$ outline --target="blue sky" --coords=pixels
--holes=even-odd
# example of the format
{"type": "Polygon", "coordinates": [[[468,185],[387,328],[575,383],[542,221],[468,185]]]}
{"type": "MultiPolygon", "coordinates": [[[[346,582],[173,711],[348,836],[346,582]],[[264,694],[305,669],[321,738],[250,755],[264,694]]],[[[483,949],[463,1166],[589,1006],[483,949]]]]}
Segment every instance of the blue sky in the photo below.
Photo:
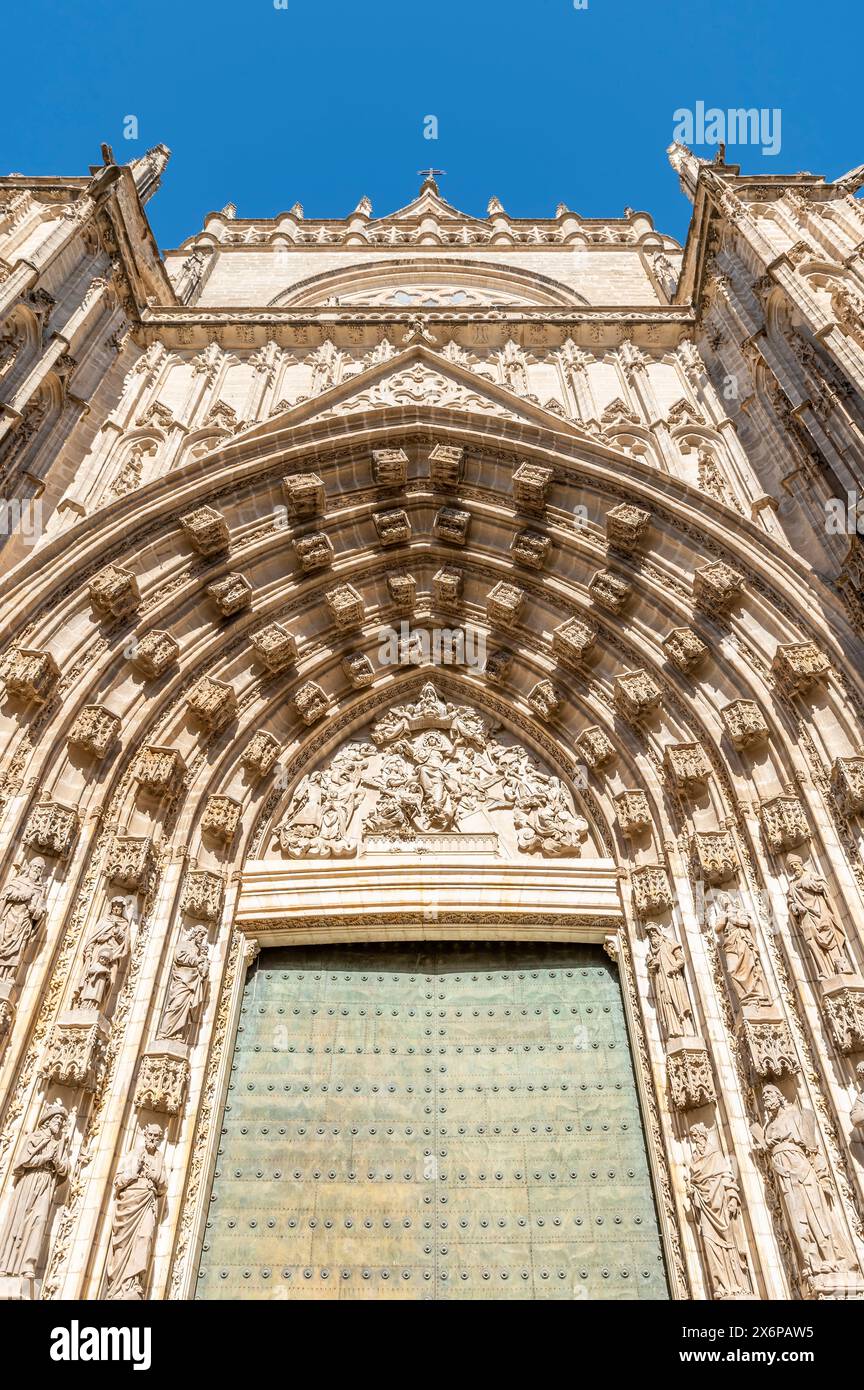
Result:
{"type": "Polygon", "coordinates": [[[726,151],[748,173],[808,170],[833,177],[864,160],[864,120],[857,74],[864,35],[863,0],[732,0],[699,8],[682,0],[591,0],[579,11],[571,0],[365,0],[276,0],[202,0],[196,3],[132,0],[29,0],[6,10],[3,29],[10,53],[22,47],[26,61],[4,64],[4,122],[0,132],[0,170],[39,174],[84,174],[106,139],[122,162],[161,140],[174,154],[150,213],[158,241],[167,249],[200,228],[204,214],[233,200],[241,217],[271,216],[300,200],[308,216],[344,216],[366,193],[379,216],[409,201],[420,184],[415,171],[430,164],[446,170],[441,192],[465,211],[483,214],[493,193],[514,216],[551,215],[560,200],[586,216],[620,216],[625,204],[651,212],[659,228],[683,239],[690,212],[665,157],[676,109],[696,106],[781,108],[782,148],[773,158],[748,145],[726,151]],[[139,139],[124,139],[124,117],[137,117],[139,139]],[[437,117],[438,139],[424,139],[424,117],[437,117]]]}

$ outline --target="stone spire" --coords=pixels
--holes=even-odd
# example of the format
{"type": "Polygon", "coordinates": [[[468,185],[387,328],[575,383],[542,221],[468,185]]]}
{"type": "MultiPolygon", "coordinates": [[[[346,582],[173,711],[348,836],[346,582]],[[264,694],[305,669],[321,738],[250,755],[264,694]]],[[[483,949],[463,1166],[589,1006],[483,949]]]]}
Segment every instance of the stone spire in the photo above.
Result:
{"type": "Polygon", "coordinates": [[[700,170],[708,162],[694,155],[688,147],[679,142],[675,142],[667,148],[667,155],[672,168],[678,173],[681,189],[690,201],[694,202],[696,187],[700,170]]]}
{"type": "Polygon", "coordinates": [[[160,143],[145,152],[145,154],[130,161],[129,166],[134,179],[140,200],[144,205],[159,188],[162,175],[171,156],[171,150],[164,144],[160,143]]]}

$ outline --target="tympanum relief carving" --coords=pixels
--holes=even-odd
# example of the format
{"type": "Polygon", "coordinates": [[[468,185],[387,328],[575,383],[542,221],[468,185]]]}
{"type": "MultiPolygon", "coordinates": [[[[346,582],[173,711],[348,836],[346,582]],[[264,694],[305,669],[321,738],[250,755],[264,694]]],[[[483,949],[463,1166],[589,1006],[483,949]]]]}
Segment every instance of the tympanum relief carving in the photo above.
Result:
{"type": "Polygon", "coordinates": [[[326,765],[307,773],[297,785],[275,835],[281,850],[290,857],[349,857],[383,848],[467,848],[481,836],[488,849],[513,856],[532,853],[548,858],[578,858],[589,837],[588,823],[577,813],[572,795],[561,779],[543,768],[528,750],[477,709],[448,702],[427,682],[416,701],[393,706],[367,732],[340,747],[326,765]]]}

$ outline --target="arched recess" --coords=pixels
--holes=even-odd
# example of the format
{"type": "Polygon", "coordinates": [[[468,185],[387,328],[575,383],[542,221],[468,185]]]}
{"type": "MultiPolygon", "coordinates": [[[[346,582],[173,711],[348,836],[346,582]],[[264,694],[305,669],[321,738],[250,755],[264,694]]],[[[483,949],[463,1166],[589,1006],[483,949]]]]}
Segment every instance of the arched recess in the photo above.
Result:
{"type": "Polygon", "coordinates": [[[429,256],[420,266],[416,260],[389,260],[371,263],[359,269],[356,265],[324,272],[303,281],[278,294],[271,302],[271,307],[298,307],[322,303],[334,296],[343,304],[371,302],[366,297],[380,287],[381,293],[394,291],[394,283],[403,265],[406,284],[419,287],[447,285],[456,290],[465,289],[470,304],[490,302],[487,292],[499,289],[505,303],[526,303],[561,307],[588,303],[584,297],[564,284],[537,272],[493,261],[466,260],[447,256],[429,256]]]}
{"type": "MultiPolygon", "coordinates": [[[[101,1291],[110,1230],[110,1180],[146,1109],[135,1103],[143,1063],[159,1024],[179,936],[192,919],[205,923],[210,952],[207,997],[190,1038],[181,1102],[165,1123],[173,1163],[150,1285],[155,1297],[188,1292],[194,1238],[207,1185],[207,1140],[224,1077],[254,915],[239,920],[244,865],[305,767],[419,679],[378,663],[382,627],[471,625],[486,644],[485,666],[431,672],[455,699],[495,712],[574,785],[621,884],[615,939],[643,1052],[645,1121],[656,1137],[657,1184],[677,1293],[707,1289],[697,1243],[662,1172],[687,1159],[689,1124],[704,1117],[738,1165],[749,1212],[772,1202],[752,1155],[748,1123],[758,1117],[756,1085],[722,959],[705,921],[704,903],[724,881],[751,906],[772,991],[837,1178],[838,1209],[856,1241],[853,1194],[860,1179],[840,1145],[853,1093],[847,1058],[823,1068],[813,1041],[827,1029],[804,949],[783,916],[784,844],[809,842],[861,961],[862,880],[854,812],[833,791],[828,741],[856,760],[862,702],[856,640],[839,605],[800,562],[745,519],[730,533],[727,511],[693,489],[490,385],[485,407],[371,404],[370,373],[243,434],[107,506],[18,565],[1,597],[11,636],[4,704],[4,871],[49,843],[48,927],[27,958],[19,1001],[32,1000],[31,1027],[11,1030],[2,1065],[7,1098],[1,1153],[7,1187],[15,1133],[25,1133],[46,1097],[45,1052],[74,991],[82,941],[114,892],[112,864],[146,842],[147,863],[131,892],[138,918],[105,1043],[105,1062],[93,1087],[50,1081],[46,1094],[76,1104],[75,1158],[96,1153],[53,1230],[45,1287],[54,1295],[101,1291]],[[712,1078],[698,1107],[674,1099],[679,1053],[665,1030],[651,982],[649,925],[658,924],[681,949],[700,1076],[712,1078]],[[248,761],[257,734],[269,735],[280,755],[259,777],[248,761]],[[237,823],[226,837],[214,797],[239,807],[237,823]],[[176,756],[141,777],[148,747],[176,756]],[[371,683],[352,687],[355,656],[370,661],[371,683]],[[115,736],[101,753],[95,711],[105,714],[115,736]],[[350,585],[360,603],[347,622],[338,592],[350,585]],[[387,584],[399,575],[415,581],[410,599],[387,584]],[[115,1150],[98,1149],[108,1125],[120,1136],[115,1150]],[[252,640],[277,623],[264,648],[252,640]]],[[[749,1244],[751,1278],[764,1297],[798,1287],[775,1197],[776,1235],[749,1244]]],[[[420,348],[404,357],[461,381],[453,366],[420,348]]]]}

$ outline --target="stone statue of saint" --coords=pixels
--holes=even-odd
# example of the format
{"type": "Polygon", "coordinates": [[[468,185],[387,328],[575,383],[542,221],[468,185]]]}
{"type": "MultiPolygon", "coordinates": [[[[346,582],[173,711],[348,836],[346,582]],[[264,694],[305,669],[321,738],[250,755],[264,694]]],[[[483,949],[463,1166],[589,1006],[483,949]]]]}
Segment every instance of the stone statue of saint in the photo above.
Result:
{"type": "Polygon", "coordinates": [[[850,1118],[854,1132],[854,1137],[864,1141],[864,1062],[859,1062],[856,1067],[856,1075],[857,1093],[850,1112],[850,1118]]]}
{"type": "Polygon", "coordinates": [[[836,1273],[850,1264],[843,1238],[837,1228],[834,1215],[834,1195],[827,1164],[818,1147],[814,1116],[788,1101],[776,1086],[768,1085],[762,1090],[766,1119],[764,1127],[752,1126],[757,1151],[766,1153],[777,1179],[790,1230],[806,1275],[836,1273]]]}
{"type": "Polygon", "coordinates": [[[77,1008],[100,1010],[111,990],[118,966],[128,956],[130,945],[130,927],[128,901],[118,895],[111,900],[108,915],[99,920],[85,943],[82,964],[73,998],[77,1008]]]}
{"type": "Polygon", "coordinates": [[[651,977],[657,1010],[667,1038],[677,1038],[694,1035],[692,1011],[684,975],[685,966],[683,949],[657,926],[653,925],[647,928],[650,949],[647,959],[648,970],[651,977]]]}
{"type": "Polygon", "coordinates": [[[206,929],[200,925],[182,931],[175,953],[166,1003],[157,1038],[185,1042],[198,1009],[202,1001],[209,967],[209,955],[206,943],[206,929]]]}
{"type": "Polygon", "coordinates": [[[10,1210],[0,1243],[0,1273],[34,1278],[42,1256],[55,1190],[66,1178],[69,1167],[66,1155],[66,1110],[57,1102],[46,1109],[33,1132],[26,1137],[19,1158],[13,1170],[15,1181],[10,1210]]]}
{"type": "Polygon", "coordinates": [[[46,914],[46,901],[43,884],[45,861],[40,857],[36,857],[16,874],[0,893],[0,980],[15,981],[29,942],[39,929],[46,914]]]}
{"type": "Polygon", "coordinates": [[[705,1125],[697,1122],[690,1131],[693,1152],[690,1166],[685,1175],[686,1190],[691,1213],[700,1233],[711,1291],[716,1299],[730,1299],[753,1296],[746,1257],[737,1244],[736,1231],[740,1210],[740,1194],[731,1164],[720,1149],[715,1130],[712,1143],[705,1125]]]}
{"type": "Polygon", "coordinates": [[[715,929],[725,956],[727,970],[739,1003],[744,1004],[766,1005],[771,1002],[755,940],[754,926],[751,918],[742,907],[734,905],[730,896],[724,893],[719,900],[720,915],[715,919],[715,929]]]}
{"type": "Polygon", "coordinates": [[[164,1160],[158,1150],[164,1134],[158,1124],[149,1124],[144,1128],[140,1142],[121,1163],[114,1181],[115,1205],[107,1270],[106,1299],[118,1301],[144,1301],[159,1216],[159,1207],[166,1188],[164,1160]]]}
{"type": "Polygon", "coordinates": [[[806,868],[799,856],[790,855],[786,861],[790,880],[787,892],[787,903],[790,916],[797,924],[808,947],[818,979],[823,980],[837,975],[854,973],[848,956],[846,934],[833,912],[828,895],[825,880],[806,868]]]}

